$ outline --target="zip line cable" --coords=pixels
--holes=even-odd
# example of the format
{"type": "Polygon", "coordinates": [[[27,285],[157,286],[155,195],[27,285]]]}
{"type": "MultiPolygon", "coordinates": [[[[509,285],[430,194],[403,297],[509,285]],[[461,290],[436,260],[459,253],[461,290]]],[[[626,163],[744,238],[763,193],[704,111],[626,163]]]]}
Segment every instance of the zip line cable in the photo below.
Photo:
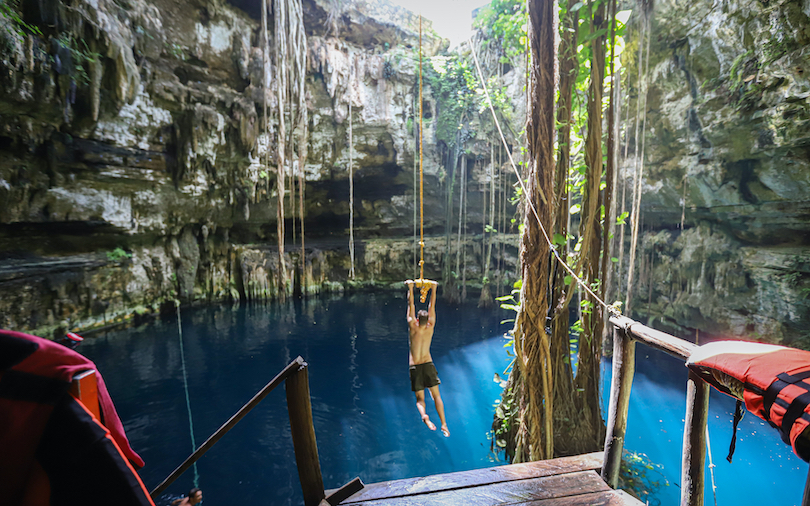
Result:
{"type": "MultiPolygon", "coordinates": [[[[581,287],[609,312],[613,315],[619,315],[621,314],[615,307],[604,302],[567,264],[560,256],[548,235],[531,200],[527,189],[515,164],[511,151],[508,147],[500,124],[495,113],[491,98],[482,73],[477,55],[471,39],[467,40],[471,50],[475,62],[478,75],[483,87],[487,102],[497,128],[502,143],[508,156],[511,165],[516,175],[524,195],[526,195],[526,201],[539,226],[545,240],[548,244],[553,255],[563,267],[581,287]]],[[[545,195],[541,193],[541,198],[546,201],[545,195]]]]}
{"type": "MultiPolygon", "coordinates": [[[[176,306],[178,327],[179,344],[181,359],[181,365],[183,376],[185,398],[188,415],[190,435],[192,446],[192,453],[194,453],[197,449],[194,433],[192,415],[188,385],[188,377],[185,359],[180,308],[179,302],[176,302],[176,306]]],[[[196,461],[193,465],[194,471],[194,476],[193,483],[195,488],[199,488],[199,475],[196,461]]]]}

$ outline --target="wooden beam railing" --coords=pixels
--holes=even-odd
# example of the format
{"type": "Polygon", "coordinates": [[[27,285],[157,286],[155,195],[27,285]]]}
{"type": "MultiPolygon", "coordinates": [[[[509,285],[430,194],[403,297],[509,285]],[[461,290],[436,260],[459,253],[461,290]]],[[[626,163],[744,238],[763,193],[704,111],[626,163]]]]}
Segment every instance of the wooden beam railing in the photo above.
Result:
{"type": "MultiPolygon", "coordinates": [[[[682,360],[686,361],[697,346],[686,341],[648,327],[623,316],[614,316],[609,319],[614,327],[614,340],[612,376],[602,477],[614,489],[617,485],[625,435],[630,393],[634,374],[635,342],[638,341],[682,360]]],[[[709,386],[695,374],[690,371],[687,383],[687,394],[685,424],[682,455],[680,506],[704,506],[703,492],[705,479],[704,472],[706,449],[706,431],[708,412],[709,386]]]]}
{"type": "Polygon", "coordinates": [[[161,494],[181,475],[187,470],[273,390],[284,381],[286,385],[288,410],[296,461],[303,493],[305,506],[319,506],[325,503],[333,506],[365,487],[360,479],[356,478],[328,496],[325,494],[319,460],[313,422],[307,368],[307,363],[299,355],[269,382],[216,431],[160,484],[149,493],[153,499],[161,494]]]}

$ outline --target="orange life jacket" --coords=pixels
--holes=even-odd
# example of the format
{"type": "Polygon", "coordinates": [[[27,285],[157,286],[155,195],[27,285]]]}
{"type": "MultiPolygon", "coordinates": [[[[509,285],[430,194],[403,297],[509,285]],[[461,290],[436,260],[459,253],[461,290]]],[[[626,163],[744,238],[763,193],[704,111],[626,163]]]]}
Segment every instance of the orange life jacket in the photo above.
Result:
{"type": "Polygon", "coordinates": [[[694,351],[687,362],[687,366],[720,391],[736,397],[727,382],[722,380],[721,375],[713,374],[713,371],[720,372],[740,382],[743,388],[743,400],[747,409],[779,431],[783,441],[791,445],[795,454],[806,461],[810,461],[810,444],[807,439],[799,437],[810,425],[810,352],[786,347],[757,343],[737,341],[720,341],[701,346],[694,351]]]}

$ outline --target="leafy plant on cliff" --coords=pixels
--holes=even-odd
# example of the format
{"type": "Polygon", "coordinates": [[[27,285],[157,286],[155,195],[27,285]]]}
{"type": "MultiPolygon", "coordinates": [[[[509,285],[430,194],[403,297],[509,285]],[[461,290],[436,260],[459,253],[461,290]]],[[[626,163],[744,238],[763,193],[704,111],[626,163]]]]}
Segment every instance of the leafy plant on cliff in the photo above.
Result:
{"type": "Polygon", "coordinates": [[[132,257],[132,254],[124,250],[123,248],[118,247],[113,250],[106,253],[107,260],[110,262],[116,263],[127,260],[132,257]]]}
{"type": "Polygon", "coordinates": [[[473,22],[474,28],[482,31],[488,41],[495,41],[500,44],[503,54],[501,62],[505,63],[510,62],[514,63],[525,54],[527,35],[526,3],[519,0],[494,0],[489,4],[481,9],[473,22]]]}
{"type": "Polygon", "coordinates": [[[462,129],[462,125],[465,116],[469,116],[475,113],[477,80],[474,67],[469,60],[456,54],[444,56],[436,56],[430,59],[429,64],[423,67],[426,82],[431,89],[436,102],[437,112],[435,121],[436,125],[436,138],[449,146],[456,145],[458,132],[462,129]]]}
{"type": "Polygon", "coordinates": [[[90,80],[88,71],[89,65],[94,63],[100,59],[100,54],[90,49],[85,41],[76,37],[68,33],[63,33],[55,39],[57,44],[69,55],[69,62],[63,62],[71,67],[67,69],[70,75],[80,84],[89,84],[90,80]]]}
{"type": "Polygon", "coordinates": [[[42,33],[38,27],[25,22],[19,14],[20,0],[0,0],[0,17],[5,21],[1,27],[9,34],[21,38],[29,34],[42,36],[42,33]]]}

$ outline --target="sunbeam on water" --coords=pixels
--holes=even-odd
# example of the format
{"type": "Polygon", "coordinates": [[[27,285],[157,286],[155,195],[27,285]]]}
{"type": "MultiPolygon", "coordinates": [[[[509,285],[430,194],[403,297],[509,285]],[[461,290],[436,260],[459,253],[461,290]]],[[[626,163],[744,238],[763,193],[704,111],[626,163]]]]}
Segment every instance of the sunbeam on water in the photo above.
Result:
{"type": "MultiPolygon", "coordinates": [[[[492,455],[487,435],[492,422],[493,406],[502,389],[492,379],[509,365],[499,322],[510,315],[503,310],[481,311],[472,304],[450,309],[439,300],[437,328],[431,351],[442,381],[440,388],[451,436],[428,430],[420,421],[408,377],[405,299],[391,294],[368,294],[246,307],[210,307],[182,311],[184,349],[196,442],[202,442],[296,356],[301,355],[307,361],[314,423],[325,487],[335,489],[358,475],[367,483],[501,465],[492,455]]],[[[140,475],[151,490],[186,457],[191,444],[176,320],[171,318],[85,340],[79,350],[97,363],[106,381],[133,447],[147,463],[140,475]]],[[[302,503],[283,388],[275,390],[197,463],[206,505],[252,502],[260,504],[289,505],[302,503]]],[[[718,489],[718,505],[799,504],[806,467],[779,439],[776,433],[750,414],[742,422],[733,465],[725,461],[734,402],[712,395],[709,423],[718,489]]],[[[677,504],[685,396],[685,367],[655,351],[639,351],[628,424],[627,447],[664,466],[663,472],[672,485],[662,487],[654,499],[665,505],[677,504]]],[[[163,505],[192,487],[193,473],[186,473],[156,502],[163,505]]],[[[428,399],[428,414],[438,423],[434,404],[428,399]]],[[[712,504],[708,473],[706,502],[712,504]]]]}

